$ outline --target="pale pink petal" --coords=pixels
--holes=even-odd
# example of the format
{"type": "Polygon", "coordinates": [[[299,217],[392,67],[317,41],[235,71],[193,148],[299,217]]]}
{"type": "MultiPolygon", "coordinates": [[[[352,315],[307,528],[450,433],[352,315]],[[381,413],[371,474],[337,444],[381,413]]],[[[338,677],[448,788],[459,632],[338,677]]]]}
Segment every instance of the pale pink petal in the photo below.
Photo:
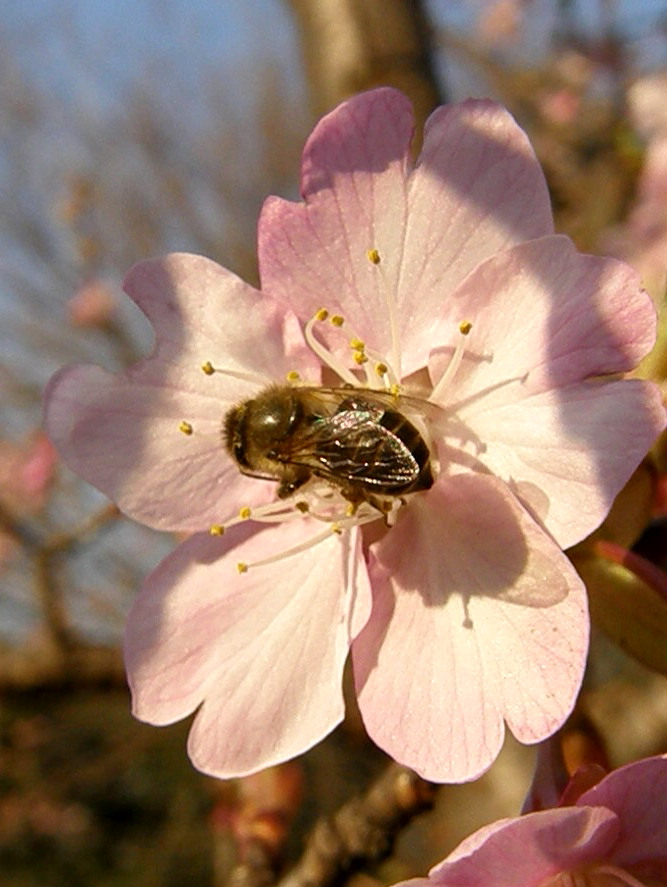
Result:
{"type": "Polygon", "coordinates": [[[155,351],[150,357],[117,376],[94,366],[67,367],[54,376],[46,391],[46,428],[68,466],[114,500],[127,515],[159,529],[200,530],[227,519],[241,503],[255,504],[274,496],[276,486],[243,478],[224,448],[222,438],[223,416],[234,403],[257,392],[261,386],[295,368],[317,379],[312,360],[296,342],[293,320],[285,321],[285,311],[212,261],[197,256],[173,255],[163,260],[142,263],[129,272],[126,289],[153,323],[158,337],[155,351]],[[205,375],[200,368],[207,361],[220,368],[257,377],[255,383],[220,374],[205,375]],[[183,421],[190,423],[194,432],[187,436],[179,427],[183,421]]]}
{"type": "Polygon", "coordinates": [[[167,558],[148,579],[129,616],[126,639],[126,661],[136,717],[158,725],[178,720],[202,704],[190,733],[189,752],[196,767],[221,778],[242,775],[300,754],[332,730],[343,717],[342,672],[351,638],[355,605],[367,610],[368,587],[363,564],[356,562],[356,575],[349,575],[349,546],[355,547],[354,535],[331,536],[314,547],[271,565],[252,567],[240,576],[236,566],[239,561],[251,563],[299,544],[323,530],[316,520],[278,525],[257,533],[248,529],[237,546],[228,540],[239,535],[233,530],[221,538],[202,534],[192,537],[167,558]]]}
{"type": "MultiPolygon", "coordinates": [[[[640,381],[603,382],[597,376],[631,370],[652,345],[655,334],[655,314],[650,298],[641,290],[636,273],[622,262],[577,253],[566,238],[552,237],[517,246],[476,269],[454,295],[459,318],[473,322],[462,365],[440,399],[446,406],[458,403],[457,422],[466,431],[469,453],[490,471],[507,481],[564,548],[573,545],[599,525],[617,494],[664,425],[665,416],[656,387],[640,381]]],[[[451,348],[432,354],[430,370],[436,382],[451,354],[451,348]]]]}
{"type": "Polygon", "coordinates": [[[662,861],[667,875],[667,756],[663,755],[645,759],[628,765],[612,772],[593,788],[581,795],[576,806],[595,805],[608,807],[617,814],[621,822],[621,832],[610,859],[621,866],[648,861],[662,861]]]}
{"type": "Polygon", "coordinates": [[[304,321],[323,306],[345,315],[371,348],[391,358],[390,302],[394,303],[404,374],[425,365],[428,352],[437,341],[429,335],[433,315],[446,313],[449,294],[478,263],[513,243],[552,232],[548,195],[541,171],[526,137],[507,112],[493,103],[472,101],[437,110],[428,123],[420,165],[410,177],[409,143],[413,125],[410,105],[403,95],[386,87],[356,96],[333,111],[320,122],[304,148],[301,205],[270,197],[263,207],[259,230],[259,256],[263,288],[292,308],[304,321]],[[374,267],[366,256],[370,248],[378,249],[382,263],[374,267]]]}
{"type": "MultiPolygon", "coordinates": [[[[370,263],[366,252],[373,247],[395,257],[401,253],[406,228],[408,155],[413,129],[412,106],[406,97],[393,89],[385,88],[362,94],[340,105],[318,123],[303,152],[301,190],[306,203],[293,203],[272,196],[265,202],[259,222],[258,245],[262,288],[288,305],[305,321],[323,306],[343,313],[368,340],[369,346],[385,350],[391,339],[385,294],[378,285],[377,268],[370,263]]],[[[398,268],[395,259],[387,271],[394,287],[398,268]]]]}
{"type": "MultiPolygon", "coordinates": [[[[529,393],[564,387],[592,376],[628,371],[634,368],[655,343],[656,315],[651,299],[641,287],[639,276],[628,264],[617,260],[579,253],[567,237],[553,235],[516,246],[492,257],[474,270],[451,296],[452,310],[457,322],[468,321],[473,325],[466,341],[466,356],[447,392],[447,400],[460,400],[486,391],[486,387],[515,380],[529,393]]],[[[488,408],[489,398],[507,402],[504,386],[489,392],[462,411],[467,416],[488,408]]],[[[456,326],[449,340],[455,339],[456,326]]]]}
{"type": "Polygon", "coordinates": [[[454,290],[479,263],[514,244],[553,233],[553,224],[550,200],[544,175],[527,136],[505,109],[489,100],[469,100],[438,108],[427,121],[423,150],[409,184],[409,216],[397,290],[400,335],[404,354],[405,369],[409,372],[424,365],[423,354],[450,337],[449,323],[456,329],[461,318],[450,298],[454,290]],[[412,351],[420,356],[415,361],[412,351]]]}
{"type": "MultiPolygon", "coordinates": [[[[124,280],[124,289],[150,320],[156,334],[156,351],[150,368],[164,381],[165,371],[161,365],[193,358],[197,369],[208,359],[215,366],[226,370],[250,373],[267,383],[283,377],[293,366],[293,360],[303,361],[309,356],[302,343],[291,354],[285,346],[286,331],[285,310],[277,307],[272,300],[214,261],[198,255],[173,253],[163,258],[139,263],[132,268],[124,280]]],[[[229,380],[225,376],[219,387],[224,389],[229,380]]]]}
{"type": "Polygon", "coordinates": [[[564,549],[574,545],[596,528],[607,514],[614,498],[644,456],[664,424],[664,411],[657,388],[637,379],[622,382],[594,382],[527,398],[523,403],[494,408],[487,414],[477,414],[471,423],[485,446],[479,460],[497,475],[507,481],[564,549]]]}
{"type": "Polygon", "coordinates": [[[405,882],[401,885],[419,885],[423,887],[539,887],[546,879],[559,873],[603,858],[613,845],[619,830],[618,818],[610,811],[599,807],[553,809],[495,822],[481,829],[462,842],[450,856],[431,870],[428,878],[405,882]]]}
{"type": "Polygon", "coordinates": [[[375,599],[371,619],[352,647],[360,708],[370,736],[396,759],[435,781],[457,782],[475,778],[492,763],[503,741],[503,718],[521,741],[534,742],[552,733],[570,712],[583,675],[588,635],[584,586],[567,559],[497,479],[485,475],[442,476],[431,490],[415,499],[389,534],[371,549],[377,561],[370,567],[375,599]]]}

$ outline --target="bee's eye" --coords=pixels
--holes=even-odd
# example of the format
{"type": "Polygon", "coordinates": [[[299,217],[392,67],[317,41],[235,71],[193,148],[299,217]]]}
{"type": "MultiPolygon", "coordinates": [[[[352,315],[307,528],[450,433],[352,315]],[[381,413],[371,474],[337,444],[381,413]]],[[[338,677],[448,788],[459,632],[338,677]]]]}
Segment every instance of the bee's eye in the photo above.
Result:
{"type": "Polygon", "coordinates": [[[294,398],[287,398],[283,396],[272,398],[261,404],[253,420],[256,432],[262,434],[268,440],[279,440],[293,431],[301,418],[302,412],[300,403],[294,398]]]}
{"type": "Polygon", "coordinates": [[[233,442],[232,449],[232,454],[236,461],[240,467],[250,469],[251,465],[247,457],[245,447],[241,440],[239,438],[233,442]]]}

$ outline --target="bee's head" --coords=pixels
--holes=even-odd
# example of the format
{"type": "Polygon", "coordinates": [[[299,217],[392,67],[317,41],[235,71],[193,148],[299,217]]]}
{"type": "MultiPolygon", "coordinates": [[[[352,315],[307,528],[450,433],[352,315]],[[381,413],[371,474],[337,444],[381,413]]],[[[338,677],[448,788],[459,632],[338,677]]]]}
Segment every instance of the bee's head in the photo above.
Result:
{"type": "Polygon", "coordinates": [[[292,432],[299,420],[301,413],[300,403],[289,388],[281,387],[272,387],[253,399],[246,401],[229,411],[224,419],[223,434],[226,447],[241,469],[251,470],[257,467],[259,460],[276,458],[276,451],[280,450],[280,445],[292,432]]]}

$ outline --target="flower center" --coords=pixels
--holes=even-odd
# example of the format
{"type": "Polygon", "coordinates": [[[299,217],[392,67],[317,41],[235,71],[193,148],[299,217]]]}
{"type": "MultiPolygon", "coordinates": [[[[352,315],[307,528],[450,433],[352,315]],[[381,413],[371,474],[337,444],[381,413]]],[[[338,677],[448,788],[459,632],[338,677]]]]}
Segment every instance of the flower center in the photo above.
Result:
{"type": "MultiPolygon", "coordinates": [[[[368,250],[367,257],[377,272],[389,316],[391,360],[373,350],[342,316],[321,309],[304,325],[304,340],[325,369],[339,377],[340,387],[325,387],[304,382],[296,371],[288,373],[287,384],[274,384],[227,412],[222,428],[225,447],[244,475],[277,481],[277,500],[264,505],[244,508],[209,530],[215,536],[241,522],[280,523],[309,517],[327,525],[325,530],[295,547],[251,565],[257,567],[296,554],[336,534],[381,519],[391,528],[408,496],[431,488],[438,470],[432,432],[442,421],[444,410],[435,403],[454,376],[462,360],[471,323],[461,322],[456,344],[429,401],[401,394],[400,377],[400,355],[394,299],[385,277],[378,250],[368,250]],[[345,349],[329,347],[317,330],[325,324],[346,338],[345,349]]],[[[265,385],[247,374],[216,368],[208,359],[200,366],[205,375],[222,374],[265,385]]],[[[191,437],[197,430],[185,419],[178,426],[181,433],[191,437]]],[[[250,564],[238,564],[239,572],[247,572],[250,564]]]]}

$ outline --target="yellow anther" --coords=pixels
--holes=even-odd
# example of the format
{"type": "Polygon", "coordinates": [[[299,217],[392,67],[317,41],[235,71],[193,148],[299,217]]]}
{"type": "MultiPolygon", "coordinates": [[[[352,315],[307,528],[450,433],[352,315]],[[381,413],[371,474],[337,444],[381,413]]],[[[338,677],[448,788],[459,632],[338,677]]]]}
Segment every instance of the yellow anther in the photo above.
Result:
{"type": "Polygon", "coordinates": [[[349,503],[346,508],[345,513],[346,517],[353,517],[357,511],[357,506],[353,503],[349,503]]]}
{"type": "Polygon", "coordinates": [[[215,369],[210,361],[206,361],[205,363],[201,365],[201,370],[207,375],[212,375],[215,373],[215,369]]]}
{"type": "Polygon", "coordinates": [[[209,530],[210,535],[215,536],[222,536],[225,531],[225,527],[220,524],[212,524],[209,530]]]}
{"type": "Polygon", "coordinates": [[[376,364],[375,371],[379,377],[385,376],[388,372],[388,367],[386,364],[380,362],[380,363],[376,364]]]}
{"type": "Polygon", "coordinates": [[[238,562],[236,566],[237,568],[238,573],[241,574],[248,572],[248,564],[243,562],[238,562]]]}
{"type": "Polygon", "coordinates": [[[244,506],[239,509],[239,517],[242,519],[250,519],[252,512],[250,506],[244,506]]]}
{"type": "Polygon", "coordinates": [[[339,328],[343,326],[344,322],[344,317],[340,315],[332,315],[330,318],[330,323],[334,326],[339,328]]]}
{"type": "Polygon", "coordinates": [[[390,387],[389,391],[392,396],[397,397],[399,396],[400,392],[400,388],[398,384],[394,384],[390,387]]]}
{"type": "Polygon", "coordinates": [[[459,330],[461,334],[467,336],[472,328],[472,323],[469,321],[462,321],[459,325],[459,330]]]}
{"type": "Polygon", "coordinates": [[[306,501],[300,500],[295,503],[295,508],[302,513],[306,514],[309,510],[309,505],[306,501]]]}
{"type": "Polygon", "coordinates": [[[371,263],[375,265],[379,265],[381,261],[380,254],[377,249],[373,248],[367,251],[367,257],[371,263]]]}
{"type": "Polygon", "coordinates": [[[314,319],[321,322],[326,320],[329,315],[327,309],[321,308],[314,314],[314,319]]]}
{"type": "Polygon", "coordinates": [[[355,350],[365,350],[365,342],[358,338],[352,338],[349,343],[351,348],[355,350]]]}
{"type": "Polygon", "coordinates": [[[296,371],[291,369],[286,375],[287,381],[291,383],[295,383],[301,380],[300,374],[296,371]]]}
{"type": "Polygon", "coordinates": [[[364,353],[363,351],[354,351],[353,354],[353,359],[356,364],[361,366],[368,361],[368,357],[364,353]]]}
{"type": "Polygon", "coordinates": [[[188,421],[182,420],[179,425],[179,430],[184,434],[189,436],[193,434],[193,427],[188,421]]]}
{"type": "Polygon", "coordinates": [[[336,523],[332,523],[331,526],[331,532],[338,535],[342,535],[343,531],[341,527],[336,523]]]}

